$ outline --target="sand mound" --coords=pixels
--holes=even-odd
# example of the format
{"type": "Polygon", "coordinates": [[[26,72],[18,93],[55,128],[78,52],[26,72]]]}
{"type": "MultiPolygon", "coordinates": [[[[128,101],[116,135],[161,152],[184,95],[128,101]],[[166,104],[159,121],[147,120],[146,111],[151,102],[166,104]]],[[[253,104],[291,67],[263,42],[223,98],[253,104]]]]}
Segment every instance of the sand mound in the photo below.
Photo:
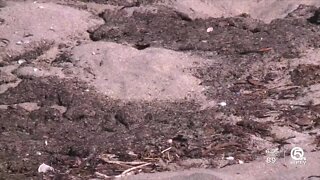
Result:
{"type": "Polygon", "coordinates": [[[199,86],[200,82],[197,78],[193,77],[188,69],[193,66],[193,62],[199,61],[198,60],[185,54],[168,50],[156,48],[151,48],[141,51],[134,48],[114,43],[100,42],[95,42],[77,47],[72,51],[76,66],[77,77],[90,82],[102,92],[111,97],[119,99],[128,99],[135,100],[140,99],[144,100],[163,99],[182,99],[188,97],[199,98],[203,88],[199,86]]]}

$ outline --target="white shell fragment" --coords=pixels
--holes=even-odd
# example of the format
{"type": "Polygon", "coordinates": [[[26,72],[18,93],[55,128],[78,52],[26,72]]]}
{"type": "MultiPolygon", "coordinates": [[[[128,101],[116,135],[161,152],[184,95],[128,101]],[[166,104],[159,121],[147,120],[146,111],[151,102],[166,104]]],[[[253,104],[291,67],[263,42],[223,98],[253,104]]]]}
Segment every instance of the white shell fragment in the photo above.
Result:
{"type": "Polygon", "coordinates": [[[39,166],[38,171],[40,173],[45,173],[49,171],[54,171],[54,168],[43,163],[39,166]]]}
{"type": "Polygon", "coordinates": [[[19,59],[21,60],[18,60],[18,64],[22,64],[26,62],[27,61],[23,59],[19,59]]]}
{"type": "Polygon", "coordinates": [[[207,33],[212,32],[213,31],[213,27],[209,27],[208,29],[207,27],[207,33]]]}
{"type": "Polygon", "coordinates": [[[18,41],[17,43],[16,41],[16,45],[22,45],[24,43],[22,41],[18,41]]]}
{"type": "Polygon", "coordinates": [[[225,102],[220,102],[219,105],[220,106],[224,107],[225,106],[228,104],[225,102]]]}
{"type": "Polygon", "coordinates": [[[230,156],[225,158],[227,159],[225,160],[234,160],[234,157],[230,156]]]}

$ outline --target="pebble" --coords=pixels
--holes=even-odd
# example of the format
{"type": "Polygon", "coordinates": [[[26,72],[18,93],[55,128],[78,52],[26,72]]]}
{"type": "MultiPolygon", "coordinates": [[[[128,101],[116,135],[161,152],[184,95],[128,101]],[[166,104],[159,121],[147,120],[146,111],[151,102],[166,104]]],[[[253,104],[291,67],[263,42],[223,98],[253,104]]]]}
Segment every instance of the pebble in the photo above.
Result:
{"type": "Polygon", "coordinates": [[[50,166],[43,163],[39,166],[38,171],[40,173],[45,173],[49,171],[54,171],[54,168],[50,166]]]}
{"type": "Polygon", "coordinates": [[[220,102],[219,105],[220,106],[224,107],[225,106],[228,104],[225,102],[220,102]]]}
{"type": "Polygon", "coordinates": [[[234,157],[230,156],[225,158],[227,159],[225,160],[234,160],[234,157]]]}
{"type": "Polygon", "coordinates": [[[207,31],[208,33],[213,31],[213,27],[209,27],[208,29],[207,27],[207,31]]]}
{"type": "Polygon", "coordinates": [[[27,61],[23,59],[19,59],[21,60],[18,60],[18,64],[22,64],[26,62],[27,61]]]}
{"type": "Polygon", "coordinates": [[[22,45],[24,43],[22,41],[18,41],[17,43],[16,41],[16,45],[22,45]]]}

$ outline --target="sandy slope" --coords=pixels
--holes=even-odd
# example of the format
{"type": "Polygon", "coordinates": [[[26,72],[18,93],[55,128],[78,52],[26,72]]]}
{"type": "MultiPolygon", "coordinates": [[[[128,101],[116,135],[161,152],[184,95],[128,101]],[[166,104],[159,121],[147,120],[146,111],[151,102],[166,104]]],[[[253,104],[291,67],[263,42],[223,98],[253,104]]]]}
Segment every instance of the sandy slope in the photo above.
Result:
{"type": "Polygon", "coordinates": [[[285,16],[290,12],[297,8],[299,4],[303,4],[310,5],[320,6],[320,1],[316,0],[200,0],[178,0],[176,1],[169,1],[172,5],[179,10],[187,13],[194,17],[219,17],[223,16],[225,17],[238,15],[242,13],[248,13],[254,18],[260,19],[266,22],[270,22],[272,20],[277,18],[281,18],[285,16]]]}

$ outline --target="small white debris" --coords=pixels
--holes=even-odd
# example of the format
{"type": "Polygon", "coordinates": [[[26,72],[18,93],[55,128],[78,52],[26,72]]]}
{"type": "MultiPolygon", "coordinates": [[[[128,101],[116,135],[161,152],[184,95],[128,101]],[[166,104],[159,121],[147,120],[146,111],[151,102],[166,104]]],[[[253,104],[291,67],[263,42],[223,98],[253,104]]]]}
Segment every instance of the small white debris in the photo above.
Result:
{"type": "Polygon", "coordinates": [[[40,156],[42,153],[38,151],[35,153],[40,156]]]}
{"type": "Polygon", "coordinates": [[[27,61],[23,59],[19,59],[21,60],[17,60],[19,61],[16,63],[21,64],[22,64],[26,62],[27,61]]]}
{"type": "Polygon", "coordinates": [[[132,156],[137,156],[137,154],[132,151],[129,151],[128,154],[132,156]]]}
{"type": "Polygon", "coordinates": [[[54,32],[55,32],[54,26],[53,28],[52,26],[48,29],[50,30],[54,32]]]}
{"type": "Polygon", "coordinates": [[[91,90],[87,89],[86,88],[85,92],[89,92],[91,90]]]}
{"type": "Polygon", "coordinates": [[[34,68],[33,71],[36,72],[39,70],[36,68],[34,68]]]}
{"type": "Polygon", "coordinates": [[[40,173],[45,173],[49,171],[54,171],[54,168],[43,163],[39,166],[38,171],[40,173]]]}
{"type": "Polygon", "coordinates": [[[48,141],[46,139],[45,141],[45,145],[47,146],[48,145],[48,141]]]}
{"type": "Polygon", "coordinates": [[[18,41],[17,43],[16,41],[16,45],[22,45],[24,43],[22,41],[18,41]]]}
{"type": "Polygon", "coordinates": [[[37,8],[43,9],[44,7],[45,6],[40,6],[37,8]]]}
{"type": "Polygon", "coordinates": [[[92,55],[96,55],[96,53],[94,52],[92,52],[92,55]]]}
{"type": "Polygon", "coordinates": [[[239,164],[244,164],[244,161],[240,160],[239,161],[238,160],[239,164]]]}
{"type": "Polygon", "coordinates": [[[227,103],[225,102],[221,102],[219,103],[218,104],[218,105],[223,107],[227,105],[227,103]]]}
{"type": "Polygon", "coordinates": [[[208,29],[207,27],[207,33],[212,32],[213,31],[213,27],[209,27],[208,29]]]}
{"type": "Polygon", "coordinates": [[[168,139],[167,142],[167,143],[172,144],[173,142],[173,140],[172,139],[168,139]]]}
{"type": "Polygon", "coordinates": [[[230,156],[225,158],[227,159],[225,160],[234,160],[234,157],[230,156]]]}

